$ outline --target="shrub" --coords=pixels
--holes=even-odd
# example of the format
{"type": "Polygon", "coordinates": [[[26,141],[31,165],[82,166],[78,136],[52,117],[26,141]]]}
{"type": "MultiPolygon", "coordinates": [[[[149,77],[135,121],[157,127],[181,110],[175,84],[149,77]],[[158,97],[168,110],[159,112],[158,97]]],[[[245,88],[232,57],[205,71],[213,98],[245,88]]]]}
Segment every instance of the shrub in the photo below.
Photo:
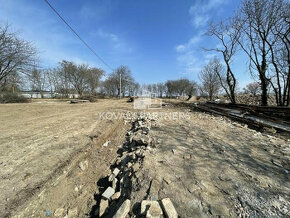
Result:
{"type": "Polygon", "coordinates": [[[25,103],[29,102],[29,100],[23,96],[13,93],[2,93],[4,94],[0,94],[0,103],[25,103]]]}

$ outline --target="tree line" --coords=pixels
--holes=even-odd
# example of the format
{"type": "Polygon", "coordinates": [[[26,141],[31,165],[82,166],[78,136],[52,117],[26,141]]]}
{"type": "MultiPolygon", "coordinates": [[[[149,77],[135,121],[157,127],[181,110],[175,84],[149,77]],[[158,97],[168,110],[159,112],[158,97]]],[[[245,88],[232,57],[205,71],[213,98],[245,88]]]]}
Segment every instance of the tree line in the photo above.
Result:
{"type": "Polygon", "coordinates": [[[209,62],[200,74],[203,90],[205,90],[211,98],[212,94],[217,92],[221,87],[232,103],[236,103],[237,84],[236,73],[232,69],[233,58],[240,50],[248,57],[249,63],[248,67],[251,74],[258,82],[261,93],[261,105],[268,105],[268,96],[271,90],[273,91],[276,99],[276,104],[282,106],[289,106],[290,100],[290,53],[289,49],[290,17],[290,3],[286,0],[243,0],[235,16],[221,21],[218,23],[210,23],[208,28],[207,35],[216,38],[220,43],[219,48],[205,48],[206,51],[214,51],[222,55],[221,61],[216,58],[209,62]]]}
{"type": "Polygon", "coordinates": [[[128,66],[122,66],[105,76],[105,72],[102,68],[91,67],[87,64],[77,64],[71,61],[63,60],[58,63],[57,67],[46,69],[38,68],[37,51],[33,44],[20,38],[17,33],[11,32],[8,25],[0,26],[0,92],[13,92],[22,91],[26,89],[39,93],[42,98],[45,92],[50,92],[51,96],[57,96],[65,98],[75,94],[81,97],[84,95],[95,95],[99,93],[110,96],[132,96],[140,94],[144,90],[149,91],[156,96],[161,97],[173,97],[185,95],[189,96],[197,94],[197,83],[187,79],[169,80],[164,83],[150,84],[141,86],[134,79],[128,66]]]}
{"type": "Polygon", "coordinates": [[[169,80],[163,83],[141,85],[134,80],[130,68],[122,65],[107,75],[102,68],[91,67],[86,64],[78,64],[65,60],[61,61],[55,68],[47,69],[41,69],[38,65],[37,51],[33,44],[20,38],[17,33],[11,31],[9,25],[0,25],[0,92],[15,92],[26,89],[39,92],[43,96],[43,91],[48,91],[52,94],[56,93],[62,97],[67,97],[72,94],[85,95],[95,95],[99,93],[111,96],[129,96],[136,95],[143,90],[149,91],[159,97],[173,97],[186,95],[191,96],[197,94],[208,97],[211,101],[222,90],[233,104],[236,100],[238,82],[234,71],[232,67],[235,55],[242,51],[248,58],[248,69],[257,82],[249,84],[244,91],[255,95],[260,94],[261,98],[261,105],[268,105],[268,95],[274,93],[277,106],[289,106],[290,102],[290,53],[289,49],[290,15],[290,3],[286,0],[242,0],[239,10],[234,16],[216,23],[212,22],[208,25],[207,35],[218,40],[220,46],[215,48],[204,48],[205,51],[215,52],[221,55],[220,60],[216,57],[209,61],[199,74],[200,84],[184,78],[173,80],[169,80]]]}

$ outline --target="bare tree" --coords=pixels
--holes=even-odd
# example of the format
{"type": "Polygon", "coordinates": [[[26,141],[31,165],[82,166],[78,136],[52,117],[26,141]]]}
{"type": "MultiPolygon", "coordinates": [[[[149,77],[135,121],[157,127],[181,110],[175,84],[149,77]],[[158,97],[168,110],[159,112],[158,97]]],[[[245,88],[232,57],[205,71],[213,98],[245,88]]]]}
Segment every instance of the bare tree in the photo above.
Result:
{"type": "Polygon", "coordinates": [[[84,92],[87,87],[87,83],[86,82],[88,69],[88,65],[84,64],[76,65],[73,63],[70,67],[69,75],[70,81],[73,86],[79,95],[81,97],[82,97],[84,92]]]}
{"type": "Polygon", "coordinates": [[[217,73],[215,71],[214,64],[211,60],[203,69],[199,74],[199,77],[201,81],[200,91],[204,94],[208,96],[210,101],[212,101],[214,96],[217,95],[220,90],[221,86],[217,73]]]}
{"type": "Polygon", "coordinates": [[[105,72],[102,69],[98,68],[90,68],[89,70],[88,68],[86,75],[87,83],[89,90],[92,96],[96,94],[96,90],[97,88],[100,84],[100,80],[102,76],[103,76],[105,72]]]}
{"type": "Polygon", "coordinates": [[[58,92],[59,92],[66,97],[69,97],[70,92],[71,94],[72,86],[71,81],[73,80],[71,77],[72,71],[76,71],[76,65],[72,62],[64,60],[60,62],[59,65],[57,72],[59,76],[59,83],[58,92]]]}
{"type": "Polygon", "coordinates": [[[165,93],[166,88],[164,84],[165,83],[157,83],[157,92],[159,97],[162,98],[164,93],[165,93]]]}
{"type": "Polygon", "coordinates": [[[268,105],[267,97],[268,91],[268,87],[270,82],[270,78],[267,74],[267,70],[269,65],[268,57],[270,52],[270,48],[269,45],[273,45],[275,42],[275,38],[272,34],[272,30],[276,25],[279,19],[279,16],[276,16],[282,8],[283,0],[244,0],[241,8],[241,12],[237,18],[237,22],[235,28],[241,31],[243,37],[238,40],[239,44],[244,52],[247,54],[250,60],[250,64],[249,67],[252,73],[254,71],[258,73],[259,78],[261,87],[261,105],[268,105]]]}
{"type": "Polygon", "coordinates": [[[245,93],[249,94],[248,93],[254,96],[258,96],[257,95],[260,91],[260,84],[256,82],[252,82],[254,83],[250,83],[245,87],[247,88],[244,88],[245,93]]]}
{"type": "Polygon", "coordinates": [[[45,88],[46,82],[46,74],[41,70],[37,69],[33,69],[30,75],[29,74],[29,79],[31,83],[31,89],[32,91],[36,91],[40,93],[42,99],[44,97],[43,92],[45,88]]]}
{"type": "Polygon", "coordinates": [[[133,76],[132,78],[131,70],[126,66],[121,66],[118,68],[108,76],[108,77],[103,83],[103,88],[105,92],[106,93],[110,95],[116,96],[120,96],[120,92],[122,96],[125,96],[127,94],[132,94],[132,88],[135,83],[133,76]],[[121,80],[121,91],[120,88],[120,78],[121,80]]]}
{"type": "Polygon", "coordinates": [[[15,93],[15,92],[20,90],[21,89],[20,87],[24,85],[24,81],[23,77],[22,77],[16,72],[11,72],[10,74],[3,79],[0,83],[0,92],[10,92],[15,93]]]}
{"type": "Polygon", "coordinates": [[[10,74],[21,72],[25,73],[33,67],[35,66],[36,56],[36,50],[31,43],[26,41],[19,38],[15,32],[11,32],[8,25],[0,26],[0,82],[6,78],[10,74]]]}
{"type": "Polygon", "coordinates": [[[212,23],[211,23],[209,28],[207,32],[208,35],[213,36],[218,39],[221,43],[221,47],[220,48],[218,47],[214,49],[206,49],[204,50],[211,51],[215,51],[221,53],[223,57],[224,62],[226,66],[226,72],[224,76],[221,76],[220,72],[218,74],[221,84],[231,102],[235,104],[236,102],[235,95],[237,82],[234,74],[232,70],[231,65],[232,58],[235,54],[237,50],[238,40],[240,36],[240,29],[238,28],[233,28],[235,20],[231,19],[225,25],[225,23],[221,21],[220,23],[216,25],[212,23]]]}
{"type": "Polygon", "coordinates": [[[276,72],[271,76],[270,84],[274,91],[276,97],[276,101],[277,105],[284,106],[288,106],[290,98],[290,53],[289,48],[290,42],[289,38],[290,30],[290,3],[288,2],[278,1],[279,5],[276,5],[277,8],[275,16],[276,18],[276,23],[271,30],[272,36],[270,39],[266,39],[266,42],[269,47],[270,52],[270,56],[269,61],[271,65],[269,67],[272,72],[276,72]]]}
{"type": "Polygon", "coordinates": [[[185,93],[188,97],[189,100],[192,96],[197,94],[198,85],[197,84],[195,81],[189,81],[189,82],[186,87],[185,93]]]}

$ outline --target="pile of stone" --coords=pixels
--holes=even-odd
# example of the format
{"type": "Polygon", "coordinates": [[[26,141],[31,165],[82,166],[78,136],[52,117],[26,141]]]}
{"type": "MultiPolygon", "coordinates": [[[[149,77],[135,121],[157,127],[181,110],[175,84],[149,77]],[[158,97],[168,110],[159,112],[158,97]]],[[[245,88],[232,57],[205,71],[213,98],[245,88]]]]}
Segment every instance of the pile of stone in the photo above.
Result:
{"type": "MultiPolygon", "coordinates": [[[[100,192],[101,198],[95,215],[101,217],[111,217],[120,218],[131,217],[130,212],[133,206],[130,202],[132,190],[132,177],[142,168],[145,155],[152,152],[156,144],[149,133],[152,126],[156,125],[156,120],[146,117],[139,116],[136,120],[131,121],[132,127],[126,136],[126,141],[118,151],[119,155],[114,163],[111,167],[111,173],[106,178],[107,187],[98,187],[105,189],[101,194],[100,192]]],[[[156,197],[153,193],[148,200],[143,200],[141,203],[141,208],[139,214],[148,217],[161,217],[166,216],[171,218],[178,217],[175,209],[170,199],[166,198],[158,202],[158,194],[156,197]]],[[[150,192],[154,193],[154,183],[152,180],[151,185],[150,192]]]]}
{"type": "Polygon", "coordinates": [[[111,168],[111,174],[107,176],[108,181],[107,182],[108,186],[105,190],[101,195],[101,199],[99,203],[99,207],[96,215],[100,217],[108,215],[109,211],[121,204],[114,217],[126,217],[131,207],[129,198],[130,196],[130,179],[133,173],[135,173],[142,165],[143,159],[145,155],[145,151],[150,147],[152,141],[148,134],[150,130],[152,120],[140,117],[139,117],[134,121],[132,122],[132,126],[131,130],[127,134],[126,141],[123,146],[119,151],[120,154],[111,168]]]}

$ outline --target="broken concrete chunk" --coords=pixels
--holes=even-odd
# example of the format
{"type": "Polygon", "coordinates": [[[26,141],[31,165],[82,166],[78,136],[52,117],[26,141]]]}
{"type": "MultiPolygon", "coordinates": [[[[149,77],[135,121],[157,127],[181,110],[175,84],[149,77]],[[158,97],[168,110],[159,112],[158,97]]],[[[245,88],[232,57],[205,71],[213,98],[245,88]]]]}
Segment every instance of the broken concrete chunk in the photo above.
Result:
{"type": "Polygon", "coordinates": [[[114,180],[115,176],[114,174],[111,174],[108,179],[109,182],[112,182],[114,180]]]}
{"type": "Polygon", "coordinates": [[[99,213],[99,217],[101,217],[106,211],[109,205],[109,201],[107,200],[101,199],[99,213]]]}
{"type": "Polygon", "coordinates": [[[107,141],[102,145],[105,147],[107,147],[111,142],[112,141],[107,141]]]}
{"type": "Polygon", "coordinates": [[[162,211],[159,205],[158,206],[154,204],[152,204],[147,212],[146,217],[147,218],[161,218],[161,217],[163,218],[162,211]]]}
{"type": "Polygon", "coordinates": [[[191,159],[191,155],[190,154],[186,154],[182,157],[186,160],[187,160],[191,159]]]}
{"type": "Polygon", "coordinates": [[[141,203],[141,215],[146,215],[146,217],[163,217],[162,215],[163,213],[161,208],[160,207],[159,203],[156,201],[143,200],[141,203]]]}
{"type": "Polygon", "coordinates": [[[125,200],[116,213],[113,217],[114,218],[126,218],[126,217],[130,210],[130,207],[131,203],[129,199],[128,199],[126,200],[125,200]]]}
{"type": "Polygon", "coordinates": [[[169,177],[164,177],[163,179],[165,183],[169,184],[172,183],[172,182],[169,177]]]}
{"type": "Polygon", "coordinates": [[[169,198],[164,198],[161,202],[162,207],[166,216],[169,218],[178,218],[178,215],[176,211],[174,206],[169,198]]]}
{"type": "Polygon", "coordinates": [[[109,200],[115,192],[115,191],[112,187],[108,187],[102,195],[103,198],[104,196],[104,198],[109,200]]]}
{"type": "Polygon", "coordinates": [[[112,184],[113,189],[116,189],[117,184],[118,180],[117,178],[114,178],[112,184]]]}
{"type": "Polygon", "coordinates": [[[155,179],[153,179],[151,183],[149,196],[151,200],[158,200],[158,194],[160,187],[160,186],[159,182],[155,179]]]}
{"type": "Polygon", "coordinates": [[[121,192],[117,192],[112,196],[112,200],[116,200],[117,199],[121,196],[121,192]]]}
{"type": "Polygon", "coordinates": [[[115,168],[113,171],[113,173],[116,177],[120,171],[118,168],[115,168]]]}
{"type": "Polygon", "coordinates": [[[130,161],[127,166],[128,168],[132,167],[132,163],[130,161]]]}
{"type": "Polygon", "coordinates": [[[86,160],[84,161],[79,163],[79,166],[82,171],[85,171],[88,167],[88,161],[86,160]]]}

